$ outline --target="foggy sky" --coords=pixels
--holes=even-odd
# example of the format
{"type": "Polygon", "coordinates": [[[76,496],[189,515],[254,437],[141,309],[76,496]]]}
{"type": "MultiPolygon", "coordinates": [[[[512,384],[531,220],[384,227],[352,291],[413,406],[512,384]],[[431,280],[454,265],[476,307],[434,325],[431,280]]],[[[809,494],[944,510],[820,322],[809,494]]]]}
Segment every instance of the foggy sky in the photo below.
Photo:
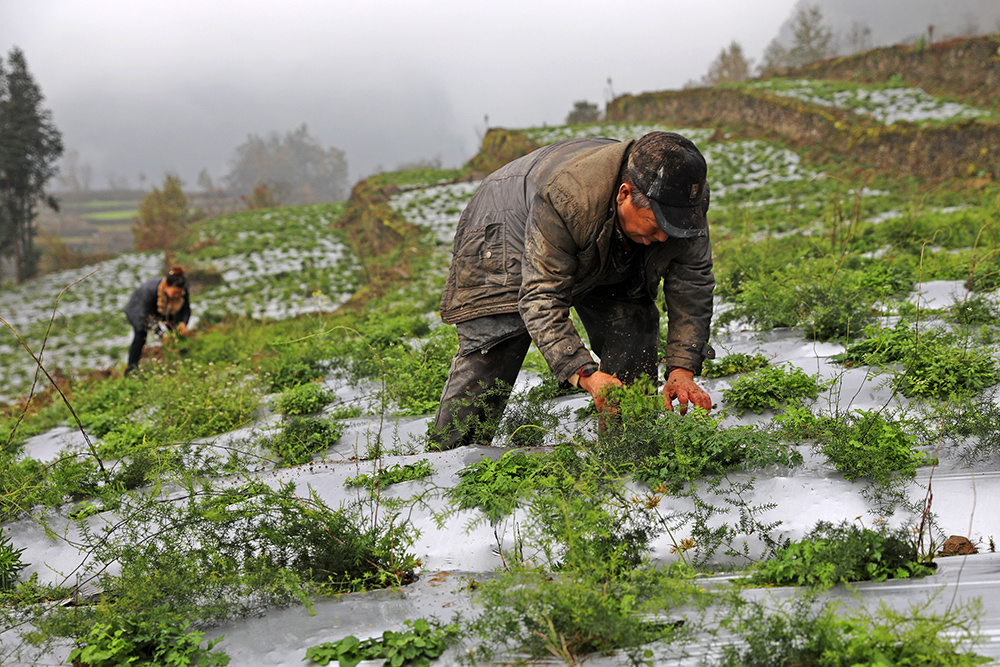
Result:
{"type": "Polygon", "coordinates": [[[676,88],[701,77],[722,48],[737,39],[748,56],[757,59],[789,16],[796,0],[639,0],[618,4],[588,0],[387,0],[364,3],[353,0],[0,0],[0,58],[15,45],[21,48],[67,146],[94,168],[93,188],[105,187],[110,174],[137,186],[142,173],[148,187],[162,181],[165,172],[176,172],[192,187],[203,167],[218,181],[227,173],[235,148],[251,134],[286,133],[305,122],[314,138],[346,151],[351,183],[380,168],[391,169],[404,162],[439,157],[446,167],[459,166],[476,152],[488,117],[490,126],[519,127],[562,124],[574,101],[586,99],[602,107],[612,94],[676,88]]]}
{"type": "Polygon", "coordinates": [[[368,2],[333,0],[0,0],[0,58],[14,45],[21,47],[67,145],[94,166],[94,187],[105,187],[108,174],[127,177],[134,187],[143,172],[148,184],[161,182],[165,171],[176,171],[191,186],[203,167],[218,179],[227,172],[234,150],[250,134],[284,133],[306,122],[313,137],[346,151],[352,182],[380,167],[387,169],[415,159],[440,157],[446,166],[458,166],[474,154],[486,125],[514,127],[561,124],[575,100],[586,99],[601,106],[608,100],[610,76],[615,94],[676,87],[701,76],[717,53],[735,38],[750,52],[763,50],[789,12],[794,0],[704,0],[699,3],[645,0],[619,5],[594,1],[514,0],[483,2],[472,0],[397,0],[368,2]]]}

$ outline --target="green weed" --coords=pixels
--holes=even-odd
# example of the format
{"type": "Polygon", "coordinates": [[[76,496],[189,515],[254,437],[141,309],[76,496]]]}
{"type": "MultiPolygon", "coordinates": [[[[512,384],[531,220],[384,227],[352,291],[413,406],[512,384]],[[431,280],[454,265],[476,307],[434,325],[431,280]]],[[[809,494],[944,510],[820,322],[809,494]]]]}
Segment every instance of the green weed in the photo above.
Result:
{"type": "Polygon", "coordinates": [[[446,381],[451,360],[459,347],[454,327],[438,327],[421,344],[399,344],[386,351],[383,359],[387,393],[398,404],[400,415],[421,415],[436,411],[446,381]]]}
{"type": "Polygon", "coordinates": [[[977,294],[952,305],[950,313],[956,323],[964,325],[1000,325],[1000,308],[995,301],[981,294],[977,294]]]}
{"type": "Polygon", "coordinates": [[[283,392],[321,378],[324,374],[323,365],[320,361],[312,359],[303,359],[296,355],[272,354],[262,358],[259,363],[259,368],[263,378],[265,378],[271,392],[283,392]]]}
{"type": "Polygon", "coordinates": [[[1000,431],[997,427],[1000,422],[1000,404],[996,387],[976,395],[959,397],[941,405],[936,413],[929,416],[930,427],[940,432],[946,440],[959,446],[961,459],[970,466],[977,462],[993,460],[1000,451],[1000,431]]]}
{"type": "Polygon", "coordinates": [[[383,660],[384,667],[399,667],[404,666],[425,667],[438,658],[457,638],[459,628],[457,624],[443,625],[435,620],[416,619],[403,622],[410,629],[402,632],[386,630],[381,637],[361,640],[352,635],[335,642],[327,642],[307,649],[305,659],[321,665],[337,662],[342,667],[353,667],[363,660],[383,660]]]}
{"type": "Polygon", "coordinates": [[[491,522],[495,523],[512,512],[518,501],[536,489],[551,489],[561,483],[567,475],[573,480],[582,468],[575,447],[564,445],[556,447],[553,452],[528,455],[522,452],[506,452],[497,462],[485,457],[480,461],[459,471],[460,482],[446,492],[459,509],[480,508],[491,522]]]}
{"type": "Polygon", "coordinates": [[[902,394],[908,397],[923,397],[944,399],[953,396],[978,393],[1000,382],[1000,367],[995,356],[989,348],[983,347],[955,345],[933,345],[925,342],[917,347],[913,356],[907,360],[906,369],[897,379],[897,385],[902,394]]]}
{"type": "Polygon", "coordinates": [[[829,418],[816,415],[807,406],[789,406],[784,412],[772,416],[772,421],[778,428],[779,435],[794,441],[809,439],[816,439],[829,435],[831,427],[829,418]]]}
{"type": "Polygon", "coordinates": [[[79,645],[70,652],[68,661],[81,667],[116,667],[120,665],[197,665],[201,667],[229,665],[230,657],[225,652],[212,650],[223,638],[212,640],[203,648],[200,643],[204,633],[197,630],[188,630],[191,621],[179,619],[166,608],[159,608],[128,616],[114,616],[108,622],[95,622],[88,632],[77,641],[79,645]]]}
{"type": "Polygon", "coordinates": [[[310,382],[291,387],[283,392],[275,401],[275,407],[280,414],[285,417],[305,415],[315,413],[331,402],[335,397],[333,393],[318,384],[310,382]]]}
{"type": "Polygon", "coordinates": [[[38,573],[34,572],[26,581],[21,581],[9,590],[0,590],[0,602],[6,608],[20,611],[34,605],[45,604],[69,598],[78,592],[69,587],[38,583],[38,573]]]}
{"type": "Polygon", "coordinates": [[[828,436],[820,446],[825,456],[850,480],[861,477],[870,479],[877,485],[887,488],[899,477],[912,478],[918,466],[929,463],[927,456],[916,450],[916,438],[903,428],[903,424],[877,410],[851,412],[826,422],[828,436]]]}
{"type": "Polygon", "coordinates": [[[115,514],[120,520],[95,533],[85,519],[78,521],[82,548],[94,556],[83,580],[93,579],[104,594],[100,603],[83,614],[78,610],[64,610],[38,618],[35,622],[43,636],[75,636],[83,625],[165,605],[190,622],[201,624],[258,613],[270,607],[307,603],[310,595],[398,585],[410,580],[417,560],[405,551],[409,539],[406,527],[391,516],[376,520],[355,506],[331,509],[314,495],[300,497],[291,483],[275,489],[257,481],[225,490],[207,491],[191,485],[169,502],[157,502],[137,494],[123,495],[115,514]],[[115,574],[105,569],[113,562],[121,566],[115,574]]]}
{"type": "Polygon", "coordinates": [[[594,561],[588,568],[554,575],[541,569],[518,568],[500,577],[476,584],[476,598],[483,611],[469,626],[470,632],[484,641],[478,652],[495,661],[510,653],[535,659],[554,658],[568,664],[579,664],[587,655],[624,650],[634,664],[644,664],[649,657],[643,647],[652,642],[678,643],[694,631],[696,622],[689,610],[704,605],[707,595],[690,582],[667,571],[653,568],[633,570],[621,575],[610,575],[602,561],[594,561]],[[684,623],[656,620],[678,612],[682,607],[688,612],[684,623]]]}
{"type": "Polygon", "coordinates": [[[760,602],[738,601],[732,626],[742,641],[732,642],[722,647],[723,657],[719,667],[772,667],[776,665],[800,665],[804,667],[856,667],[860,665],[919,665],[923,667],[970,667],[991,662],[989,658],[961,650],[963,646],[978,640],[975,618],[980,608],[974,605],[950,608],[943,615],[930,612],[928,603],[896,611],[883,603],[875,611],[846,609],[839,601],[817,606],[812,598],[802,597],[774,609],[760,602]]]}
{"type": "Polygon", "coordinates": [[[432,466],[429,460],[424,459],[415,463],[402,465],[396,464],[386,467],[379,467],[375,473],[371,474],[363,473],[345,480],[345,486],[362,486],[368,489],[370,493],[377,493],[388,485],[425,478],[431,475],[433,471],[432,466]]]}
{"type": "Polygon", "coordinates": [[[27,566],[20,558],[25,549],[15,549],[9,536],[0,532],[0,592],[7,592],[14,588],[18,581],[21,571],[27,566]]]}
{"type": "Polygon", "coordinates": [[[1000,366],[989,347],[961,339],[955,334],[939,329],[920,330],[901,319],[893,328],[868,328],[864,339],[848,346],[843,354],[834,356],[833,360],[849,365],[862,364],[883,367],[899,364],[903,367],[896,374],[895,385],[905,397],[941,398],[977,393],[1000,382],[1000,366]]]}
{"type": "Polygon", "coordinates": [[[923,576],[933,573],[933,569],[921,563],[905,529],[900,529],[894,532],[878,532],[844,522],[838,525],[821,521],[805,538],[791,543],[780,549],[770,558],[758,563],[749,580],[755,584],[791,585],[826,588],[842,582],[872,581],[923,576]]]}
{"type": "Polygon", "coordinates": [[[309,417],[293,417],[284,424],[280,433],[264,439],[263,444],[276,455],[280,457],[282,466],[300,465],[312,461],[314,455],[325,451],[335,445],[343,431],[343,427],[337,420],[309,417]]]}
{"type": "Polygon", "coordinates": [[[523,393],[513,394],[509,399],[501,421],[497,426],[487,425],[484,430],[492,430],[495,434],[493,440],[501,442],[507,447],[530,447],[543,445],[546,436],[555,432],[566,416],[566,411],[557,410],[545,397],[550,396],[553,391],[561,393],[553,376],[548,384],[544,383],[523,393]]]}
{"type": "MultiPolygon", "coordinates": [[[[832,356],[830,360],[850,366],[859,365],[885,365],[903,361],[913,355],[918,338],[917,332],[910,323],[901,319],[892,328],[870,326],[865,328],[862,339],[847,346],[844,353],[832,356]]],[[[941,336],[942,332],[933,329],[920,334],[932,345],[941,336]]]]}
{"type": "Polygon", "coordinates": [[[879,294],[871,290],[862,268],[850,268],[837,257],[824,257],[814,260],[802,260],[747,274],[739,279],[738,292],[729,287],[734,306],[721,314],[716,325],[721,326],[741,318],[759,330],[767,330],[779,327],[804,327],[807,337],[822,341],[847,338],[859,332],[873,320],[872,305],[879,294]]]}
{"type": "Polygon", "coordinates": [[[653,487],[662,487],[677,492],[687,483],[700,478],[720,475],[733,470],[760,467],[775,463],[788,466],[801,462],[801,456],[781,443],[775,442],[751,427],[722,428],[721,420],[697,409],[687,415],[665,410],[662,399],[649,383],[639,382],[630,387],[612,388],[606,397],[616,411],[606,418],[594,452],[603,459],[630,466],[636,479],[653,487]]]}
{"type": "Polygon", "coordinates": [[[763,354],[733,353],[716,360],[708,359],[704,361],[702,375],[706,378],[715,378],[750,372],[766,367],[770,364],[770,360],[763,354]]]}
{"type": "Polygon", "coordinates": [[[804,400],[817,398],[821,389],[826,387],[827,383],[799,368],[786,369],[781,366],[769,366],[738,377],[723,392],[723,400],[739,414],[749,411],[760,413],[767,409],[780,410],[789,406],[800,404],[804,400]]]}

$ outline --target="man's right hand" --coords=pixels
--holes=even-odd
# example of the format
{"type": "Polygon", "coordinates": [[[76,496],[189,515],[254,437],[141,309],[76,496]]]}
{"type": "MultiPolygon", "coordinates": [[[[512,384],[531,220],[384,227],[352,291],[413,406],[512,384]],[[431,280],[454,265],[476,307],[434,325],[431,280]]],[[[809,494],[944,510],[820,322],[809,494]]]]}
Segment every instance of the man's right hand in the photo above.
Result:
{"type": "Polygon", "coordinates": [[[607,405],[605,397],[601,395],[601,391],[604,387],[609,385],[621,387],[623,383],[613,375],[598,371],[590,375],[579,380],[579,386],[588,392],[593,398],[597,412],[603,412],[607,411],[607,405]]]}

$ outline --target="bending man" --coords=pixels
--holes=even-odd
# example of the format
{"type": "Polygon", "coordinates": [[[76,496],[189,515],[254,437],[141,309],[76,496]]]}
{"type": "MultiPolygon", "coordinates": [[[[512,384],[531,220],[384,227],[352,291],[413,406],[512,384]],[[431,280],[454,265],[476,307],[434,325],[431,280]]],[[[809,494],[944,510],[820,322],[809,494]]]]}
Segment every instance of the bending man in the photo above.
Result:
{"type": "Polygon", "coordinates": [[[654,300],[662,280],[668,317],[667,379],[662,393],[668,409],[676,399],[681,413],[691,404],[711,410],[711,398],[693,380],[706,358],[715,356],[708,344],[714,281],[706,215],[710,203],[705,160],[692,141],[672,132],[653,132],[633,141],[587,138],[568,140],[544,147],[506,165],[485,179],[462,214],[455,236],[452,264],[441,302],[442,320],[457,325],[460,348],[453,361],[435,422],[434,446],[445,449],[493,438],[479,427],[501,415],[530,343],[534,341],[558,381],[585,388],[603,410],[602,388],[657,376],[659,313],[654,300]],[[597,364],[570,319],[570,307],[575,308],[601,364],[597,364]]]}

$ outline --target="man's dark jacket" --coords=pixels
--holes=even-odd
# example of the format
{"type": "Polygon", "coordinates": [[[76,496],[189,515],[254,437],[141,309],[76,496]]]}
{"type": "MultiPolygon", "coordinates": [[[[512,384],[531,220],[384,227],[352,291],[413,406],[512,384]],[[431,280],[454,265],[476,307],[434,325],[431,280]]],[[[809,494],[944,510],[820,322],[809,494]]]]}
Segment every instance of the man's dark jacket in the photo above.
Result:
{"type": "MultiPolygon", "coordinates": [[[[615,202],[622,162],[633,142],[585,138],[568,140],[544,147],[506,165],[485,179],[462,214],[455,236],[451,269],[441,301],[441,316],[446,323],[460,323],[484,316],[518,313],[556,378],[563,382],[591,358],[569,316],[574,297],[616,280],[610,256],[618,225],[615,202]]],[[[668,348],[666,364],[699,372],[707,350],[714,285],[710,241],[707,237],[669,240],[640,249],[634,261],[641,262],[647,295],[654,300],[661,278],[664,282],[668,319],[668,348]]]]}

